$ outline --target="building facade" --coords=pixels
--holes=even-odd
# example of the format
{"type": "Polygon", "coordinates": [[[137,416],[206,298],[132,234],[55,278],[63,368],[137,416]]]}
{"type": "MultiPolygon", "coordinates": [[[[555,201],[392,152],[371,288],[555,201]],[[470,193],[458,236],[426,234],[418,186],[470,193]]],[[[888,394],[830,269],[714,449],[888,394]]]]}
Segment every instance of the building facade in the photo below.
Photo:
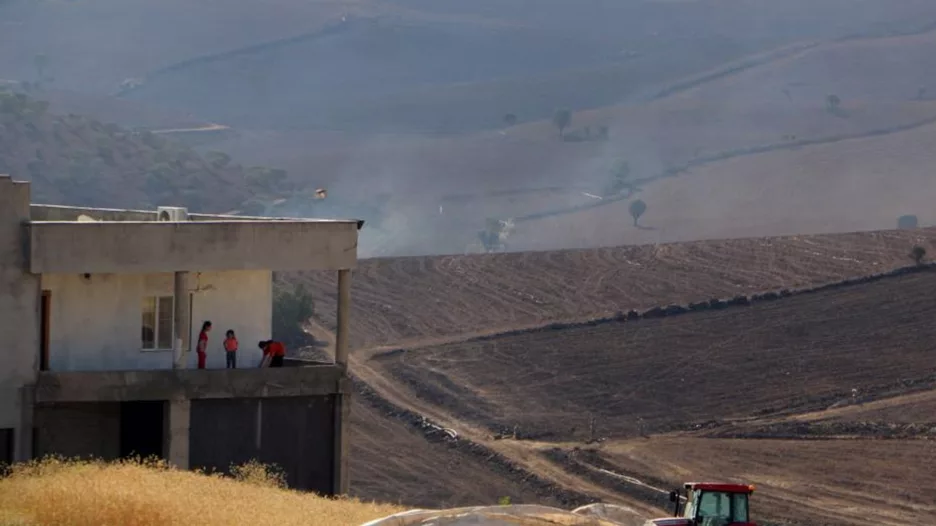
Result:
{"type": "Polygon", "coordinates": [[[0,175],[0,354],[0,461],[22,461],[50,454],[113,459],[135,455],[157,455],[180,467],[223,470],[252,459],[280,465],[292,487],[337,495],[347,491],[347,424],[350,390],[347,366],[348,316],[351,271],[356,265],[359,221],[284,219],[189,214],[185,209],[165,207],[154,211],[114,210],[30,204],[29,185],[0,175]],[[258,369],[261,352],[256,342],[271,338],[273,271],[328,270],[339,272],[338,330],[334,362],[258,369]],[[204,320],[212,321],[206,369],[197,369],[193,343],[204,320]],[[238,369],[226,369],[222,341],[226,330],[234,330],[240,342],[238,369]]]}

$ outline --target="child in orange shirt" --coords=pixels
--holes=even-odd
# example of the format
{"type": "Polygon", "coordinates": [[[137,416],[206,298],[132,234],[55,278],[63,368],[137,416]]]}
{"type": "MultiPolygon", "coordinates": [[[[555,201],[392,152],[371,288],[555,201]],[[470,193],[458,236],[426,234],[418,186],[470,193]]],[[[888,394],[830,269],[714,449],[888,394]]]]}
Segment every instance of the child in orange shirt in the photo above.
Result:
{"type": "Polygon", "coordinates": [[[238,342],[233,330],[228,330],[226,333],[226,337],[223,343],[226,354],[226,368],[236,368],[236,353],[238,349],[238,342]]]}

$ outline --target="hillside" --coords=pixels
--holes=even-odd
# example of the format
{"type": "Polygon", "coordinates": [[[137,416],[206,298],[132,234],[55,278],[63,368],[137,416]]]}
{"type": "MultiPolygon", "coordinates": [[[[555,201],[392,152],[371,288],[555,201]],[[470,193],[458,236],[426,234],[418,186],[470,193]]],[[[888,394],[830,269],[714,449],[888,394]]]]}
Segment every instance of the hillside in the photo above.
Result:
{"type": "Polygon", "coordinates": [[[757,489],[753,496],[752,509],[758,524],[784,524],[808,526],[854,526],[870,524],[885,526],[904,526],[928,522],[936,510],[936,494],[932,489],[936,480],[928,467],[936,460],[936,444],[931,440],[840,440],[828,441],[766,440],[726,440],[656,437],[650,439],[605,443],[593,453],[583,453],[577,457],[584,465],[600,466],[612,472],[634,474],[643,480],[653,479],[665,488],[674,487],[688,479],[728,479],[754,483],[757,489]]]}
{"type": "Polygon", "coordinates": [[[914,213],[924,225],[936,220],[929,212],[930,197],[936,191],[926,168],[934,162],[930,145],[936,136],[936,126],[930,125],[900,133],[762,153],[717,162],[647,184],[639,196],[649,207],[641,219],[642,229],[620,227],[629,219],[628,202],[623,201],[557,218],[551,218],[518,224],[514,236],[532,247],[549,246],[554,237],[566,238],[575,233],[586,243],[607,242],[623,243],[690,240],[702,237],[743,236],[759,233],[778,235],[878,229],[896,224],[897,216],[914,213]]]}
{"type": "Polygon", "coordinates": [[[467,445],[459,447],[442,440],[439,432],[433,433],[422,432],[396,415],[386,414],[384,408],[378,408],[358,393],[353,401],[352,420],[351,493],[363,499],[431,508],[469,506],[496,503],[501,497],[509,496],[515,504],[541,504],[563,507],[585,503],[581,500],[570,502],[569,498],[578,498],[573,491],[544,484],[503,464],[494,463],[486,454],[473,452],[467,445]]]}
{"type": "Polygon", "coordinates": [[[562,330],[545,330],[472,342],[456,343],[377,357],[377,366],[395,376],[397,381],[410,387],[423,401],[444,407],[461,418],[495,430],[517,427],[530,439],[583,440],[588,437],[588,419],[593,415],[602,436],[626,436],[685,427],[710,421],[816,409],[848,397],[854,388],[861,393],[883,393],[909,380],[926,380],[935,372],[931,362],[933,334],[927,320],[936,313],[936,304],[930,294],[936,274],[930,272],[832,291],[820,292],[742,308],[728,308],[679,316],[562,330]],[[691,389],[697,396],[684,397],[685,389],[691,389]],[[889,353],[887,361],[880,360],[881,353],[889,353]]]}
{"type": "Polygon", "coordinates": [[[196,211],[221,212],[235,208],[248,198],[286,189],[286,172],[261,168],[246,168],[230,161],[230,157],[220,153],[205,158],[186,145],[150,132],[134,132],[90,118],[72,114],[64,116],[50,113],[48,102],[33,99],[21,93],[0,90],[0,171],[32,182],[33,201],[43,203],[109,207],[152,208],[158,205],[181,205],[196,211]]]}
{"type": "MultiPolygon", "coordinates": [[[[795,162],[796,144],[806,141],[832,141],[846,137],[870,135],[932,121],[936,116],[936,103],[922,101],[852,107],[848,120],[828,114],[818,105],[789,109],[778,105],[741,107],[722,102],[666,100],[639,107],[575,114],[572,133],[597,132],[600,126],[610,125],[609,140],[559,143],[554,126],[544,123],[516,126],[500,132],[447,138],[392,135],[364,138],[335,133],[305,132],[239,132],[210,145],[214,149],[237,152],[240,159],[254,164],[283,166],[305,186],[329,188],[330,203],[317,203],[298,197],[278,205],[276,214],[333,215],[338,202],[357,212],[356,203],[370,203],[370,208],[359,212],[369,223],[361,249],[368,256],[465,252],[488,217],[515,218],[518,229],[507,239],[511,250],[546,250],[666,240],[724,237],[718,229],[731,226],[700,221],[695,231],[688,226],[675,239],[665,224],[651,231],[630,228],[626,201],[606,204],[594,197],[607,194],[616,162],[627,161],[631,178],[650,205],[648,214],[680,220],[687,216],[651,195],[666,171],[692,163],[691,172],[672,179],[675,186],[707,166],[720,167],[722,156],[775,148],[795,162]],[[576,207],[599,207],[576,213],[576,207]]],[[[769,181],[797,198],[799,190],[778,167],[745,174],[748,187],[769,181]]],[[[744,222],[744,236],[778,234],[761,223],[744,222]]],[[[720,200],[746,198],[744,194],[716,185],[720,200]]],[[[872,229],[892,227],[897,217],[874,221],[872,229]]],[[[908,145],[908,165],[919,167],[918,152],[908,145]]],[[[872,207],[874,194],[859,193],[859,205],[872,207]]],[[[851,217],[840,220],[846,231],[858,229],[851,217]]],[[[817,168],[804,167],[806,177],[819,178],[817,168]]]]}
{"type": "MultiPolygon", "coordinates": [[[[890,170],[924,173],[929,163],[915,130],[936,118],[936,105],[925,89],[935,81],[921,65],[936,45],[932,2],[868,0],[858,7],[844,0],[652,2],[547,1],[531,14],[522,3],[401,0],[277,0],[275,9],[251,0],[232,8],[212,2],[198,4],[97,1],[93,3],[9,0],[0,4],[0,36],[0,80],[41,81],[53,112],[74,112],[135,127],[188,128],[213,123],[231,127],[222,134],[187,134],[203,154],[223,150],[236,163],[283,168],[296,189],[329,188],[329,200],[313,201],[306,192],[276,191],[283,201],[224,197],[217,211],[366,219],[360,253],[370,257],[479,251],[477,234],[488,218],[515,218],[516,229],[507,241],[509,250],[538,250],[701,239],[892,228],[896,217],[932,197],[911,175],[899,192],[880,200],[878,189],[894,182],[890,170]],[[844,144],[860,137],[864,156],[888,138],[899,143],[872,174],[849,156],[825,165],[801,158],[804,151],[844,144]],[[627,207],[636,196],[649,203],[643,229],[630,228],[627,207]],[[631,190],[607,194],[619,162],[627,161],[631,190]],[[562,142],[550,118],[559,106],[575,110],[562,142]],[[830,93],[843,99],[835,112],[824,107],[830,93]],[[835,188],[844,181],[861,183],[842,193],[835,188]],[[517,125],[506,125],[506,114],[515,115],[517,125]],[[140,43],[115,47],[113,41],[140,43]]],[[[139,191],[114,192],[108,206],[126,206],[145,201],[139,191]]],[[[68,189],[63,197],[82,201],[99,192],[68,189]]],[[[15,154],[31,160],[33,147],[15,154]]]]}
{"type": "Polygon", "coordinates": [[[934,335],[929,328],[936,306],[931,294],[936,274],[931,269],[754,303],[664,317],[550,328],[379,353],[354,368],[384,396],[499,453],[529,469],[612,502],[666,506],[665,497],[652,488],[668,489],[687,479],[716,478],[755,483],[759,524],[856,526],[873,517],[876,524],[907,525],[933,512],[930,492],[916,482],[932,479],[925,467],[936,455],[931,437],[934,423],[925,409],[932,405],[936,374],[931,359],[934,335]]]}
{"type": "Polygon", "coordinates": [[[371,132],[464,133],[498,126],[504,113],[513,112],[528,120],[548,118],[556,107],[593,108],[635,99],[688,75],[696,74],[725,62],[797,42],[862,35],[919,30],[936,16],[936,11],[914,1],[903,4],[900,10],[887,9],[877,0],[860,9],[841,10],[841,1],[771,3],[762,1],[677,3],[661,2],[609,3],[587,0],[572,7],[567,1],[540,2],[536,17],[520,16],[517,5],[475,5],[467,9],[452,2],[368,2],[371,16],[352,17],[296,39],[285,39],[274,45],[230,51],[209,61],[188,62],[148,75],[145,84],[126,96],[164,106],[201,112],[206,118],[252,128],[335,129],[371,132]],[[826,24],[821,20],[835,12],[838,24],[826,24]],[[378,15],[373,12],[378,5],[385,9],[378,15]]]}
{"type": "MultiPolygon", "coordinates": [[[[353,349],[459,337],[476,332],[502,330],[566,319],[579,319],[616,312],[769,290],[804,286],[880,271],[909,264],[909,248],[918,243],[935,254],[936,229],[827,235],[740,239],[579,250],[478,255],[364,259],[353,274],[351,331],[353,349]]],[[[304,283],[315,296],[317,316],[324,326],[334,328],[336,277],[326,273],[283,274],[278,278],[290,283],[304,283]]]]}

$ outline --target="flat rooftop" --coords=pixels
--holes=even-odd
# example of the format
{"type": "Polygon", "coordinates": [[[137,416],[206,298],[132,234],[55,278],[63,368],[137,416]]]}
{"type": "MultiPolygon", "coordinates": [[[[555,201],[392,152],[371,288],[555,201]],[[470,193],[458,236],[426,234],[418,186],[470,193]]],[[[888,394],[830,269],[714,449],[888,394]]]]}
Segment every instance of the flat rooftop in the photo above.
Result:
{"type": "Polygon", "coordinates": [[[179,271],[268,270],[278,271],[351,269],[356,267],[358,232],[365,222],[355,219],[316,219],[200,214],[192,214],[182,209],[166,207],[154,211],[95,208],[34,204],[30,208],[30,220],[27,225],[29,240],[29,270],[33,273],[136,273],[179,271]]]}

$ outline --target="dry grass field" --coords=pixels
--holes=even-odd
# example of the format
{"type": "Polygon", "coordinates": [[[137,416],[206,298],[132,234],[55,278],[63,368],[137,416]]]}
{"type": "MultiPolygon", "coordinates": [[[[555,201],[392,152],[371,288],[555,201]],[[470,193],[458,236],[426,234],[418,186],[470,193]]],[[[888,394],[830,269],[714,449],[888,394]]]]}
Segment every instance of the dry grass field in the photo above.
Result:
{"type": "Polygon", "coordinates": [[[18,466],[10,477],[0,478],[0,524],[15,526],[228,526],[236,524],[265,525],[291,525],[354,526],[403,510],[396,506],[363,502],[350,499],[333,500],[278,488],[276,479],[259,466],[245,468],[241,480],[168,469],[163,464],[126,462],[122,463],[70,462],[49,460],[35,464],[18,466]]]}
{"type": "MultiPolygon", "coordinates": [[[[918,243],[933,252],[934,229],[827,235],[742,239],[596,249],[461,256],[362,259],[352,278],[352,346],[357,349],[461,337],[478,332],[497,331],[567,319],[579,319],[621,311],[778,289],[799,287],[882,271],[909,263],[909,248],[918,243]]],[[[317,317],[327,327],[334,327],[335,278],[330,272],[280,275],[286,282],[304,283],[315,295],[317,317]]]]}

